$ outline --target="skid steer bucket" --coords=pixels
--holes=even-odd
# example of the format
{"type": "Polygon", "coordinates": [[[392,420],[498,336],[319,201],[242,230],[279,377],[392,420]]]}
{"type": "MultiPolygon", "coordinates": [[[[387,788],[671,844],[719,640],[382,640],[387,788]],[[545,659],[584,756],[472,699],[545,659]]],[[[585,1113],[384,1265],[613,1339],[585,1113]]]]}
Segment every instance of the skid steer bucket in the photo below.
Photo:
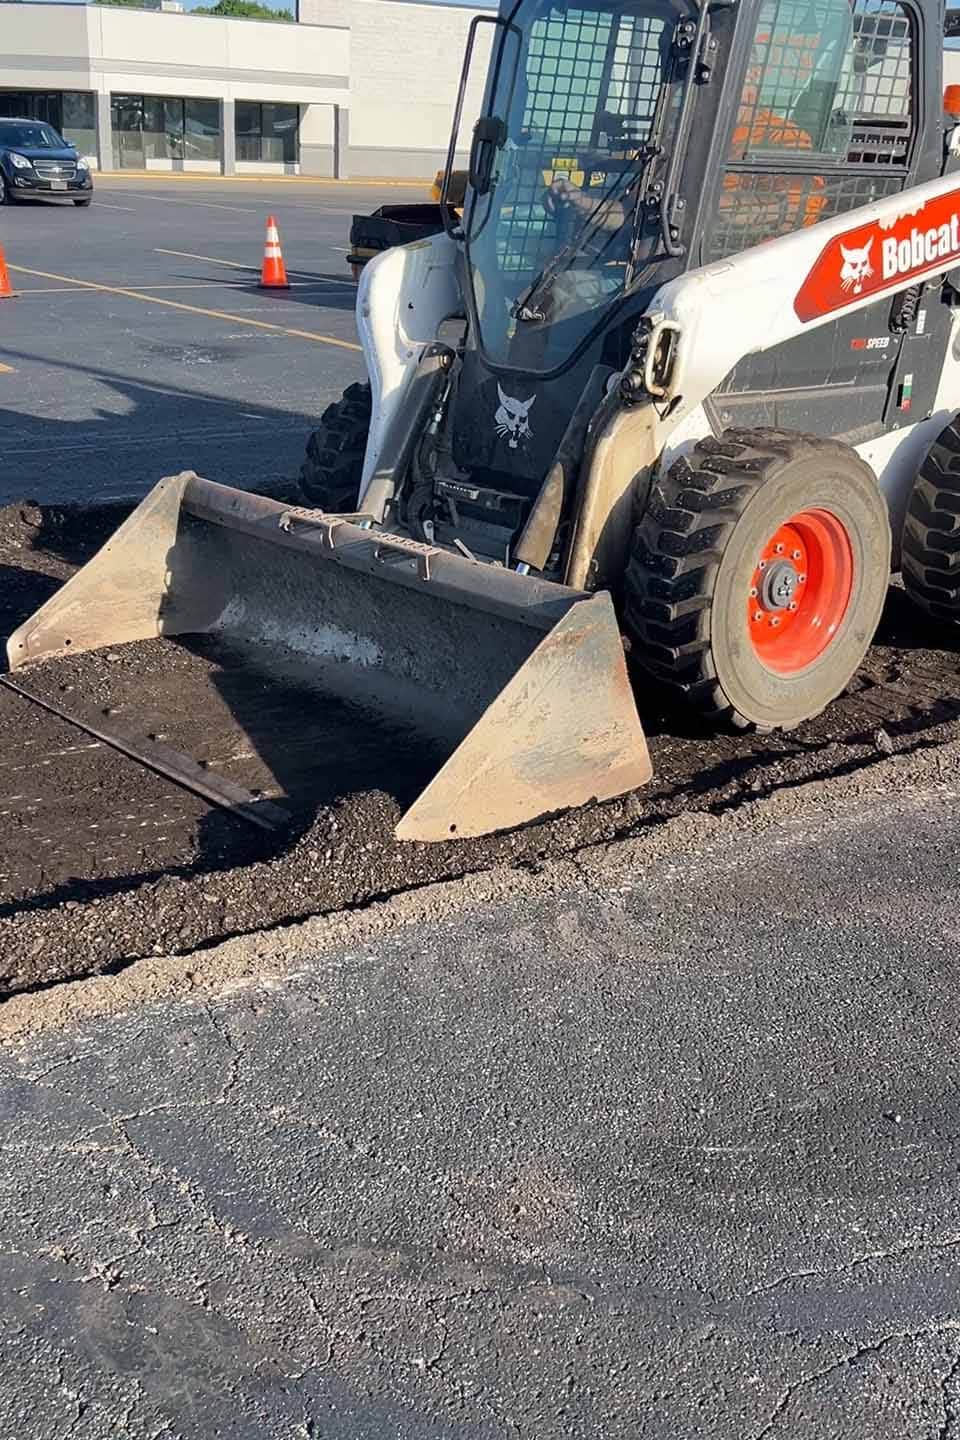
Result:
{"type": "Polygon", "coordinates": [[[607,593],[590,595],[321,514],[209,482],[189,472],[160,481],[102,549],[9,638],[8,657],[11,671],[87,651],[160,637],[214,636],[268,679],[273,667],[295,664],[316,706],[330,696],[351,709],[359,738],[367,715],[388,720],[391,733],[403,735],[397,765],[421,742],[435,761],[431,775],[398,824],[399,838],[428,841],[475,836],[515,826],[548,813],[625,793],[650,779],[650,761],[629,683],[613,606],[607,593]]]}

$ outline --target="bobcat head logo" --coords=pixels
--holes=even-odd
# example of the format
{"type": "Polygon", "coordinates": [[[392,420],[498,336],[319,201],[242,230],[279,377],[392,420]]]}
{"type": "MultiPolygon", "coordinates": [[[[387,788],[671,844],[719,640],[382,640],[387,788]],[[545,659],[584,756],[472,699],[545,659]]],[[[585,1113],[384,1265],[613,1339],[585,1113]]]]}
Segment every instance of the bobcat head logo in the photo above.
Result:
{"type": "Polygon", "coordinates": [[[497,435],[501,438],[507,438],[508,448],[517,449],[521,440],[531,438],[532,433],[529,421],[529,412],[535,400],[535,394],[525,401],[516,399],[506,394],[498,382],[499,405],[495,413],[494,420],[497,435]]]}
{"type": "Polygon", "coordinates": [[[853,294],[858,295],[862,292],[864,281],[872,276],[874,272],[869,262],[869,257],[873,242],[872,237],[865,246],[856,249],[844,247],[841,241],[840,247],[843,263],[840,274],[841,286],[845,292],[852,290],[853,294]]]}

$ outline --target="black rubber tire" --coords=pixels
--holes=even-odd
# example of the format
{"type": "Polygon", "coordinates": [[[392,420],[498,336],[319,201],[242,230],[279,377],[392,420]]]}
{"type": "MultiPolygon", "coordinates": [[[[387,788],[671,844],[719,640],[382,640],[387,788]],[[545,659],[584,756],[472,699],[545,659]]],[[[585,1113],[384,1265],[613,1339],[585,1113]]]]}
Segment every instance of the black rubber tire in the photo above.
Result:
{"type": "Polygon", "coordinates": [[[73,205],[79,208],[88,207],[92,204],[92,195],[80,198],[73,198],[73,205]]]}
{"type": "Polygon", "coordinates": [[[633,661],[704,714],[740,728],[789,729],[817,714],[846,687],[865,655],[880,618],[889,583],[891,544],[887,508],[871,470],[852,450],[838,442],[765,428],[753,430],[732,429],[698,443],[689,457],[679,459],[654,484],[634,537],[624,583],[624,616],[633,661]],[[842,522],[853,551],[854,571],[850,600],[831,644],[805,668],[787,676],[769,669],[756,654],[748,633],[747,600],[756,557],[779,526],[804,509],[827,510],[842,522]]]}
{"type": "Polygon", "coordinates": [[[15,204],[12,192],[4,178],[0,175],[0,206],[15,204]]]}
{"type": "Polygon", "coordinates": [[[348,513],[356,510],[367,438],[371,422],[372,400],[370,384],[354,383],[347,388],[340,399],[327,407],[322,416],[320,426],[310,436],[300,475],[300,488],[308,503],[330,513],[348,513]]]}
{"type": "Polygon", "coordinates": [[[901,570],[904,586],[911,598],[933,618],[949,622],[960,621],[960,422],[956,419],[943,430],[926,455],[913,485],[906,514],[901,546],[901,570]]]}

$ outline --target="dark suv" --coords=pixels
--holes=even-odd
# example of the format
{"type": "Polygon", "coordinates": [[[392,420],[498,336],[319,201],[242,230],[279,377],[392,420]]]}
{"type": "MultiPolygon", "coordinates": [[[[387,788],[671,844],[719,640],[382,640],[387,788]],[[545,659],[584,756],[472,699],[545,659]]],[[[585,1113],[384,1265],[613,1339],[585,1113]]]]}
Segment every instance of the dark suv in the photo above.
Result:
{"type": "Polygon", "coordinates": [[[61,195],[72,200],[76,206],[89,206],[92,200],[93,182],[88,164],[69,143],[49,125],[42,121],[0,117],[0,204],[10,204],[22,195],[61,195]]]}

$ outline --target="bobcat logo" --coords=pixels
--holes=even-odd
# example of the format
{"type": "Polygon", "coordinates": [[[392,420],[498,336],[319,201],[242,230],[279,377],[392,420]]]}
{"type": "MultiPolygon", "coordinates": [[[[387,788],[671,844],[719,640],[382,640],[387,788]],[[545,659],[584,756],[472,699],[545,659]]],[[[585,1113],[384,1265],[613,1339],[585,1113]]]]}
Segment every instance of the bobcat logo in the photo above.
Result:
{"type": "Polygon", "coordinates": [[[869,262],[869,257],[873,242],[872,237],[865,246],[857,249],[848,249],[841,242],[840,246],[843,262],[840,274],[841,286],[845,292],[851,290],[855,296],[862,292],[864,281],[873,275],[874,271],[869,262]]]}
{"type": "Polygon", "coordinates": [[[532,432],[529,422],[529,412],[536,398],[535,394],[525,401],[516,399],[506,394],[498,382],[499,405],[495,413],[494,420],[497,435],[501,438],[507,438],[509,449],[517,449],[521,441],[532,437],[532,432]]]}

